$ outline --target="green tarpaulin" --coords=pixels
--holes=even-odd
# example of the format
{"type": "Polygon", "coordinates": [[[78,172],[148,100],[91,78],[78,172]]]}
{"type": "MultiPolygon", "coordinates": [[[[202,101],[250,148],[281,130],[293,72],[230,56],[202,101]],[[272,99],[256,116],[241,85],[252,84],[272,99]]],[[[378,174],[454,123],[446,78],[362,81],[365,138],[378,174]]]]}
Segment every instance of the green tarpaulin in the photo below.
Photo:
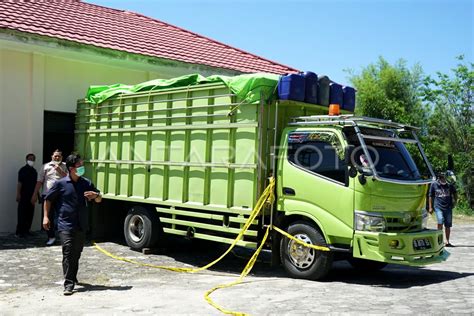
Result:
{"type": "Polygon", "coordinates": [[[120,84],[97,86],[90,86],[87,93],[86,98],[90,102],[98,104],[118,94],[129,94],[139,92],[169,88],[180,87],[209,83],[217,83],[221,82],[228,86],[232,92],[236,94],[240,99],[250,103],[260,102],[260,93],[262,92],[266,99],[272,96],[276,93],[276,88],[278,83],[279,75],[263,73],[257,73],[255,74],[248,74],[231,77],[219,75],[204,77],[198,74],[192,74],[170,79],[157,79],[145,82],[135,85],[128,85],[120,84]]]}

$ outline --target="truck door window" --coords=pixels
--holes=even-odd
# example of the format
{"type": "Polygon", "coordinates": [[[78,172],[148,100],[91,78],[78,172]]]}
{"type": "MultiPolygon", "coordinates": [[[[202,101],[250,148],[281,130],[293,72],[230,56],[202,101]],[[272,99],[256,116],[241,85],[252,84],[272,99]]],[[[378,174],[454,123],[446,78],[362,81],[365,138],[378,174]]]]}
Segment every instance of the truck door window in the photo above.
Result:
{"type": "Polygon", "coordinates": [[[315,173],[344,184],[346,175],[346,166],[344,160],[344,151],[337,137],[334,133],[326,132],[294,132],[289,134],[288,139],[288,160],[294,165],[311,172],[315,173]]]}

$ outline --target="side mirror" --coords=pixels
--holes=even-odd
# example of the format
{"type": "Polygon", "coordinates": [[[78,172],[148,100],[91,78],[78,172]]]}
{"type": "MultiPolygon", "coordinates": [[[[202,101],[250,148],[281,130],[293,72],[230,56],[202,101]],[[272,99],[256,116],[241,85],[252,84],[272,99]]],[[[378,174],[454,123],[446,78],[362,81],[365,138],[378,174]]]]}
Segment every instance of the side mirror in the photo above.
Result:
{"type": "Polygon", "coordinates": [[[349,177],[353,178],[356,177],[358,172],[356,167],[354,166],[350,166],[349,169],[349,177]]]}

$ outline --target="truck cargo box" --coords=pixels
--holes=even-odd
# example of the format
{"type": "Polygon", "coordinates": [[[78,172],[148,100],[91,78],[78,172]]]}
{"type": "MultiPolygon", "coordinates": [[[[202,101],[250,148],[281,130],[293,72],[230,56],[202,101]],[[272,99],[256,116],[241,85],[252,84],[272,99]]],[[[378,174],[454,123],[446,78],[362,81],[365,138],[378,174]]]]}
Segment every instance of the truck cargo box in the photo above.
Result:
{"type": "MultiPolygon", "coordinates": [[[[269,97],[262,97],[260,102],[249,103],[237,97],[225,84],[213,83],[119,95],[97,104],[82,100],[78,102],[76,124],[76,148],[84,157],[89,175],[106,198],[131,202],[152,204],[158,212],[165,232],[181,235],[189,234],[189,227],[193,228],[193,237],[229,242],[236,236],[266,184],[266,179],[271,173],[271,154],[282,127],[286,126],[290,117],[325,113],[327,109],[312,104],[290,101],[263,101],[269,97]],[[213,231],[212,235],[205,231],[213,231]]],[[[256,230],[250,230],[245,237],[254,245],[256,230]]],[[[247,240],[240,243],[248,246],[247,240]]]]}

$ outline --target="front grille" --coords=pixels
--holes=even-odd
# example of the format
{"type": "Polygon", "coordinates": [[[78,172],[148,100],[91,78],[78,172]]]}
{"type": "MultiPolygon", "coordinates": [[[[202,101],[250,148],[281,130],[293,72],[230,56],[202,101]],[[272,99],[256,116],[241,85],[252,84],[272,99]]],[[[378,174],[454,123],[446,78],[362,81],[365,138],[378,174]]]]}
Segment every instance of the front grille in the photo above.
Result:
{"type": "Polygon", "coordinates": [[[404,217],[407,215],[399,216],[385,216],[386,221],[387,225],[387,232],[409,232],[418,231],[422,229],[422,219],[421,215],[417,216],[414,214],[410,213],[410,217],[404,217]]]}

